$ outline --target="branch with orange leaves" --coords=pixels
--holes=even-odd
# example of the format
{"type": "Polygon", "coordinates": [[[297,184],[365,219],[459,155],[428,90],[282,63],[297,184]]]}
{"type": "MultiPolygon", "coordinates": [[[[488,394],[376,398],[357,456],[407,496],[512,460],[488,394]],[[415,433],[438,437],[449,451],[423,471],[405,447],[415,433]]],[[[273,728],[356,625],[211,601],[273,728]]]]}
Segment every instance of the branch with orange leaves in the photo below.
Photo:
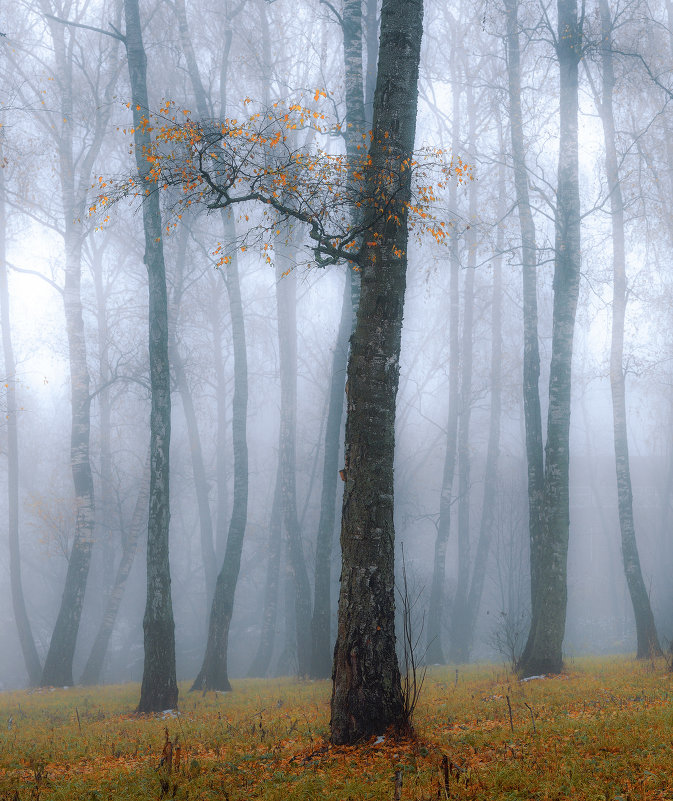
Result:
{"type": "MultiPolygon", "coordinates": [[[[416,153],[411,161],[401,161],[391,149],[384,168],[373,174],[368,149],[372,134],[362,137],[361,154],[355,161],[344,154],[329,152],[335,129],[317,109],[302,104],[278,102],[243,119],[193,120],[189,111],[180,112],[169,102],[156,115],[143,117],[141,124],[153,132],[153,145],[145,154],[147,169],[142,177],[129,179],[98,198],[91,211],[123,195],[144,196],[149,190],[141,185],[145,182],[167,192],[175,209],[197,205],[209,210],[248,205],[262,208],[264,221],[256,227],[277,232],[280,221],[294,221],[306,227],[315,262],[322,267],[344,259],[360,266],[363,243],[371,246],[366,233],[382,221],[398,225],[408,214],[410,229],[422,235],[429,233],[440,243],[446,239],[451,225],[438,218],[434,209],[449,179],[463,182],[471,178],[470,168],[458,159],[449,160],[439,149],[425,149],[416,153]],[[410,179],[414,185],[412,203],[399,200],[410,179]],[[308,132],[303,143],[298,140],[300,131],[308,132]]],[[[313,99],[316,103],[325,92],[318,91],[313,99]]]]}

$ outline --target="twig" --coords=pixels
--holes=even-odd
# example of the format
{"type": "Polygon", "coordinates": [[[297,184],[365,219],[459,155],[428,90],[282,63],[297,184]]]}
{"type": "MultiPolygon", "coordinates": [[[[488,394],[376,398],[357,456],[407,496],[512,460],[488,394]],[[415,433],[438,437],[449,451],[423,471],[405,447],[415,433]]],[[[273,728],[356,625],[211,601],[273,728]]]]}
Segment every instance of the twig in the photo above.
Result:
{"type": "Polygon", "coordinates": [[[444,787],[444,791],[446,799],[450,799],[450,784],[449,761],[447,755],[443,754],[442,757],[442,768],[444,787]]]}
{"type": "Polygon", "coordinates": [[[526,702],[524,702],[525,706],[529,709],[531,717],[531,720],[533,729],[533,733],[536,733],[536,729],[535,725],[534,714],[532,709],[530,705],[526,702]]]}
{"type": "Polygon", "coordinates": [[[401,801],[402,786],[403,780],[403,774],[402,770],[397,770],[395,774],[395,782],[394,797],[394,801],[401,801]]]}
{"type": "Polygon", "coordinates": [[[509,695],[506,695],[507,704],[509,713],[509,718],[511,731],[514,732],[513,720],[512,715],[512,710],[509,695]]]}
{"type": "Polygon", "coordinates": [[[80,718],[77,706],[76,709],[76,714],[78,725],[80,736],[82,733],[80,718]]]}

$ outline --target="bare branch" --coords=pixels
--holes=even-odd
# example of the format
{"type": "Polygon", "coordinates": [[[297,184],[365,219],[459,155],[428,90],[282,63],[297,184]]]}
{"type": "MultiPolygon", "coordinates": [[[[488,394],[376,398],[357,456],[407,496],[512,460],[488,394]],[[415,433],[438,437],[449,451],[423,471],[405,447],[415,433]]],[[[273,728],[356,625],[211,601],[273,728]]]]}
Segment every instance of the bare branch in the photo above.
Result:
{"type": "Polygon", "coordinates": [[[48,14],[44,14],[44,16],[54,21],[67,26],[76,27],[92,31],[118,40],[125,44],[126,44],[126,39],[110,22],[110,27],[112,28],[112,32],[93,26],[64,19],[48,14]]]}

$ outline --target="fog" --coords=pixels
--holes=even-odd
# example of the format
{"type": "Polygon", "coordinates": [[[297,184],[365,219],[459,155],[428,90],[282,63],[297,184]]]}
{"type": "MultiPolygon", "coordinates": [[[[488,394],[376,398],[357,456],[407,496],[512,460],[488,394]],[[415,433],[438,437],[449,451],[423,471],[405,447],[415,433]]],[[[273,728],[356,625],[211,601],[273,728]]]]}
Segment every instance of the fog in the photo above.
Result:
{"type": "MultiPolygon", "coordinates": [[[[140,682],[143,676],[148,500],[142,489],[150,437],[148,298],[142,199],[114,189],[135,173],[131,88],[126,61],[123,3],[9,2],[0,9],[0,267],[9,284],[2,329],[5,358],[1,396],[6,413],[0,441],[0,688],[32,685],[17,622],[17,598],[21,596],[41,667],[47,659],[77,536],[91,547],[71,672],[79,684],[114,592],[119,600],[97,683],[140,682]],[[82,489],[72,479],[84,462],[90,465],[94,516],[87,534],[82,489]],[[18,441],[18,468],[11,458],[13,435],[18,441]],[[73,425],[81,436],[71,452],[73,425]]],[[[426,1],[415,146],[441,148],[445,164],[457,157],[470,166],[471,178],[438,184],[430,213],[450,231],[441,242],[419,227],[410,237],[395,432],[395,563],[400,594],[404,562],[419,660],[456,659],[457,620],[469,622],[468,659],[516,662],[523,650],[531,619],[529,495],[524,408],[522,245],[512,148],[504,4],[426,1]],[[450,503],[438,634],[429,615],[442,497],[450,503]],[[454,414],[452,482],[445,481],[454,414]],[[467,595],[474,584],[476,609],[468,614],[467,595]]],[[[235,334],[232,269],[238,272],[247,361],[247,513],[229,633],[228,677],[330,674],[302,667],[301,560],[309,585],[309,615],[328,638],[327,662],[336,638],[344,457],[345,352],[341,366],[337,464],[326,465],[332,380],[348,266],[343,261],[322,267],[301,224],[288,234],[280,217],[269,222],[255,206],[221,212],[196,202],[183,206],[179,186],[161,192],[171,374],[170,496],[170,571],[178,680],[193,680],[204,663],[213,590],[232,536],[235,499],[235,334]],[[325,480],[332,483],[331,554],[319,542],[325,480]],[[326,586],[325,564],[330,586],[327,620],[313,614],[316,594],[326,586]],[[266,625],[269,656],[252,669],[266,625]]],[[[614,148],[623,202],[626,276],[623,366],[634,524],[641,571],[662,648],[673,638],[671,387],[671,256],[673,241],[671,150],[672,34],[667,4],[613,3],[614,148]]],[[[572,366],[567,603],[563,656],[635,652],[637,631],[622,558],[611,387],[614,192],[606,175],[604,71],[598,3],[587,7],[579,77],[579,174],[581,225],[581,270],[572,366]]],[[[347,113],[340,3],[245,0],[209,4],[140,2],[148,75],[150,128],[158,132],[167,100],[181,119],[202,120],[193,80],[197,69],[210,120],[244,119],[274,103],[304,103],[340,129],[318,139],[327,154],[346,153],[347,113]],[[179,28],[180,8],[185,10],[188,30],[179,28]]],[[[554,7],[526,0],[518,7],[523,142],[535,235],[542,433],[546,442],[552,340],[559,107],[554,7]]],[[[365,113],[370,120],[375,78],[376,2],[363,0],[363,78],[365,113]]]]}

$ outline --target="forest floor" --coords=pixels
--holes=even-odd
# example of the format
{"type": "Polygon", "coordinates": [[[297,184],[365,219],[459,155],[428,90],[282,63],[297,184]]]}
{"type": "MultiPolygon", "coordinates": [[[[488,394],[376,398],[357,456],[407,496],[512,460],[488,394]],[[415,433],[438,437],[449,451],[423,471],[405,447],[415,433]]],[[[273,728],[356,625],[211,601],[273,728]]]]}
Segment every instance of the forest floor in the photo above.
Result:
{"type": "Polygon", "coordinates": [[[216,799],[220,801],[330,799],[342,801],[366,799],[503,799],[576,799],[620,801],[673,798],[673,676],[662,661],[641,663],[624,658],[572,660],[563,675],[520,682],[502,667],[484,665],[429,669],[416,714],[416,740],[377,738],[355,747],[331,747],[327,744],[330,683],[289,680],[235,680],[233,694],[189,693],[187,684],[181,686],[180,712],[141,718],[131,712],[138,697],[138,685],[11,692],[0,693],[0,801],[143,799],[216,799]],[[173,745],[172,772],[166,765],[167,736],[173,745]]]}

